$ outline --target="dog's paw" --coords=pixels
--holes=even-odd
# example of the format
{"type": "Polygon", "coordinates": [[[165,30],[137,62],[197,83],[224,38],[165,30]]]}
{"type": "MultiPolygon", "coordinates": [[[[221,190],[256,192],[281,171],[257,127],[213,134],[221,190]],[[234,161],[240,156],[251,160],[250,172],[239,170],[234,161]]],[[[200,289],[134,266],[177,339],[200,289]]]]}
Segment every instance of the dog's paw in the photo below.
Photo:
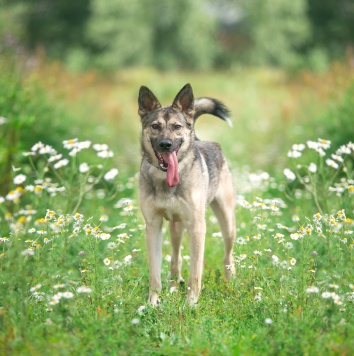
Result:
{"type": "Polygon", "coordinates": [[[160,304],[159,294],[158,296],[158,294],[154,292],[150,292],[148,300],[148,304],[150,304],[152,306],[156,306],[160,304]]]}
{"type": "Polygon", "coordinates": [[[235,266],[233,263],[229,265],[225,265],[225,272],[226,280],[230,280],[236,275],[236,271],[235,266]]]}
{"type": "Polygon", "coordinates": [[[185,282],[183,278],[180,279],[176,281],[171,281],[170,286],[170,293],[178,292],[180,289],[184,289],[185,282]]]}

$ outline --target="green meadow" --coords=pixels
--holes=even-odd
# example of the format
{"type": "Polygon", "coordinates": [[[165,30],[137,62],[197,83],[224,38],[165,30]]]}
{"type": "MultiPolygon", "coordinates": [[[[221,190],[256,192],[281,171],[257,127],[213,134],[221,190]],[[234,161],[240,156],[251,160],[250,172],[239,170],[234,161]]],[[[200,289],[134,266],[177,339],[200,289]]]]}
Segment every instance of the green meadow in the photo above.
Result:
{"type": "MultiPolygon", "coordinates": [[[[154,69],[130,69],[118,71],[108,77],[89,71],[80,74],[67,72],[59,63],[42,62],[33,68],[1,60],[0,66],[0,245],[0,355],[349,355],[354,353],[354,203],[354,120],[354,69],[347,63],[337,63],[323,73],[302,72],[291,76],[280,70],[246,68],[215,72],[158,71],[154,69]],[[147,85],[165,105],[169,105],[180,88],[189,81],[196,97],[207,96],[220,99],[230,108],[233,128],[216,118],[207,116],[198,119],[196,131],[199,138],[220,143],[234,175],[238,198],[236,207],[237,237],[234,248],[237,275],[231,282],[225,282],[222,265],[223,243],[219,228],[211,211],[207,212],[207,233],[202,292],[197,307],[191,308],[185,305],[186,292],[182,286],[180,292],[169,294],[169,275],[170,245],[167,224],[164,234],[162,271],[163,287],[160,306],[153,308],[147,305],[148,287],[148,267],[144,236],[144,226],[137,194],[140,157],[140,120],[137,113],[137,95],[140,85],[147,85]]],[[[183,276],[187,280],[189,271],[189,242],[186,234],[183,244],[183,276]]]]}

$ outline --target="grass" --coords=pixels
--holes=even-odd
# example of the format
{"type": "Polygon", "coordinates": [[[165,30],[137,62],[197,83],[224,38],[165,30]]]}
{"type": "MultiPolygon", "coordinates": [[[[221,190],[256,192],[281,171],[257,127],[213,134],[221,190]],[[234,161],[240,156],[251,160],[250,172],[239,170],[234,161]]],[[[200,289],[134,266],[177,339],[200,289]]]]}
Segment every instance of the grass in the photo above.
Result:
{"type": "MultiPolygon", "coordinates": [[[[353,144],[346,140],[350,126],[341,128],[340,117],[346,122],[354,111],[349,74],[342,80],[345,70],[335,67],[320,79],[308,73],[290,82],[282,73],[260,71],[202,74],[180,73],[159,73],[153,70],[127,71],[108,81],[89,73],[80,76],[67,73],[57,64],[53,66],[43,64],[34,71],[22,73],[20,83],[9,100],[2,91],[3,114],[2,135],[9,142],[9,132],[19,132],[12,119],[21,117],[31,131],[32,124],[26,120],[34,115],[38,126],[56,112],[63,121],[58,123],[68,136],[51,137],[51,126],[44,128],[51,139],[49,146],[42,136],[18,135],[16,154],[8,162],[7,145],[0,145],[2,163],[7,162],[8,185],[0,195],[0,261],[1,277],[0,300],[0,354],[42,355],[48,353],[56,355],[82,354],[173,355],[351,354],[354,350],[353,333],[354,281],[352,276],[354,208],[353,144]],[[196,125],[200,137],[221,142],[235,177],[238,194],[236,213],[238,228],[235,246],[237,277],[227,284],[222,273],[223,244],[215,218],[207,211],[208,229],[203,278],[204,288],[196,309],[184,306],[185,290],[172,294],[168,294],[170,249],[168,231],[164,236],[162,276],[164,287],[159,308],[147,306],[148,280],[147,256],[144,241],[144,226],[137,199],[137,186],[139,121],[136,112],[136,91],[141,84],[147,84],[164,103],[171,101],[178,90],[190,80],[196,93],[224,99],[235,114],[235,129],[231,130],[213,118],[205,118],[196,125]],[[21,107],[14,105],[13,97],[20,98],[21,107]],[[60,85],[52,85],[60,77],[60,85]],[[44,144],[36,144],[39,136],[44,144]]],[[[189,246],[187,236],[183,244],[183,275],[188,278],[189,246]]],[[[10,75],[6,87],[13,83],[10,75]]]]}

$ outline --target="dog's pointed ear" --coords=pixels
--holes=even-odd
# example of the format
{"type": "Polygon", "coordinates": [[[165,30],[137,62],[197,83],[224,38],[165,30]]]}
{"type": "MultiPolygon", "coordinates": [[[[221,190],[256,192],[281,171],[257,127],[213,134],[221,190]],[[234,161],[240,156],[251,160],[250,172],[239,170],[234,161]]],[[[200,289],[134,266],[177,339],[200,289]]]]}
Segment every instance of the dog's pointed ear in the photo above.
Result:
{"type": "Polygon", "coordinates": [[[142,119],[143,118],[149,113],[160,108],[162,106],[161,105],[156,97],[147,87],[143,86],[141,86],[139,91],[138,104],[139,106],[138,113],[142,119]]]}
{"type": "Polygon", "coordinates": [[[175,98],[173,103],[172,106],[187,114],[187,115],[191,116],[193,115],[194,107],[194,97],[192,88],[190,84],[188,83],[182,88],[175,98]]]}

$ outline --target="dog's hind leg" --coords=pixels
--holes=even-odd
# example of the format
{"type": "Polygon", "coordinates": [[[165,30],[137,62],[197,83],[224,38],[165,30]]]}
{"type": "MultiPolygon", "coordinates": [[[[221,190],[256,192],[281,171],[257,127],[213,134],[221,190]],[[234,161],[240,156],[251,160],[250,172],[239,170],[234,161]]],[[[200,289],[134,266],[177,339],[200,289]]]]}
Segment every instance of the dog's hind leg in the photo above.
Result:
{"type": "Polygon", "coordinates": [[[230,280],[235,273],[235,270],[233,254],[233,250],[236,234],[236,223],[234,211],[234,199],[232,179],[230,174],[227,174],[221,179],[217,194],[215,198],[210,205],[219,223],[224,241],[224,257],[223,261],[226,279],[230,280]]]}
{"type": "Polygon", "coordinates": [[[148,303],[156,306],[159,302],[158,298],[162,288],[161,281],[161,274],[162,252],[162,217],[155,217],[152,221],[146,222],[146,241],[148,253],[149,262],[150,280],[150,286],[148,303]]]}
{"type": "Polygon", "coordinates": [[[181,275],[182,262],[181,249],[181,243],[184,229],[183,224],[179,222],[171,221],[169,225],[170,227],[170,232],[172,249],[171,264],[171,273],[170,277],[171,281],[170,288],[170,292],[176,291],[180,283],[183,283],[184,281],[181,275]]]}

